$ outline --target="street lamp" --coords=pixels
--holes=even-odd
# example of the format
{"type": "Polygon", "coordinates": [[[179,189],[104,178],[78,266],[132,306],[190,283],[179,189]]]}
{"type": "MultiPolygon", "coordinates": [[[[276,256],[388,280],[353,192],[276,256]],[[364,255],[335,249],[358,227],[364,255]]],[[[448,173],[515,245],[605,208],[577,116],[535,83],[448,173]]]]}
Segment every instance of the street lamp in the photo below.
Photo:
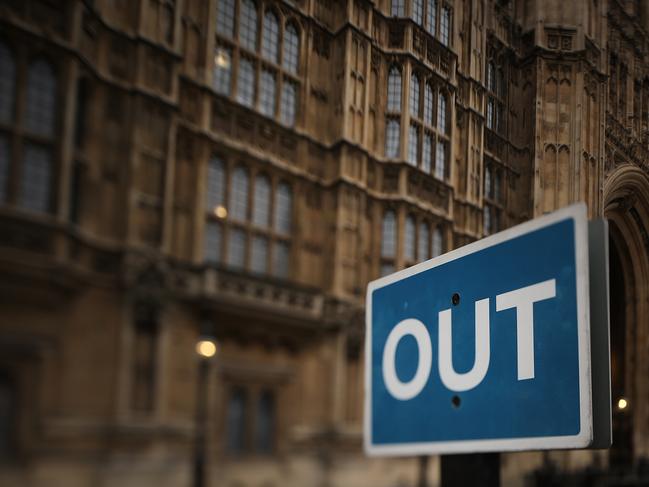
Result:
{"type": "Polygon", "coordinates": [[[202,333],[195,346],[195,350],[199,358],[196,398],[196,426],[194,452],[193,487],[204,487],[205,483],[206,432],[207,406],[207,397],[209,370],[211,360],[216,354],[218,350],[217,343],[214,337],[212,322],[204,322],[202,326],[202,333]]]}

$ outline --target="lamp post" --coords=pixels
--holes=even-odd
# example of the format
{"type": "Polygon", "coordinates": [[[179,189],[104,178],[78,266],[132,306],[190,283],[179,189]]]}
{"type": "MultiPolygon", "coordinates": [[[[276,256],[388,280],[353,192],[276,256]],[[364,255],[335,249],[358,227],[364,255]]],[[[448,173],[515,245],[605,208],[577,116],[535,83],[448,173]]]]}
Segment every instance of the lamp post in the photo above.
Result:
{"type": "Polygon", "coordinates": [[[206,435],[207,391],[207,387],[209,371],[210,359],[216,355],[217,350],[217,346],[216,342],[212,336],[201,336],[196,345],[196,352],[199,358],[196,398],[196,423],[193,472],[193,487],[205,487],[205,479],[206,435]]]}

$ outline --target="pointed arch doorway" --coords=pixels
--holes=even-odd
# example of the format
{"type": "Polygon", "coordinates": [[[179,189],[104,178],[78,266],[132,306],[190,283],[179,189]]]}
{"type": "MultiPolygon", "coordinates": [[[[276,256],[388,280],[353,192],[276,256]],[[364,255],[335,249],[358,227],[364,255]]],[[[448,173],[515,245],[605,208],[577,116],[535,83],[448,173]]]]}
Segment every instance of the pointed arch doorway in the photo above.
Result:
{"type": "Polygon", "coordinates": [[[649,453],[649,444],[646,439],[648,433],[644,419],[649,411],[646,404],[649,391],[649,285],[649,176],[634,165],[622,165],[610,174],[604,183],[604,215],[609,221],[610,316],[611,338],[611,371],[613,410],[613,445],[609,453],[609,465],[615,469],[628,469],[635,460],[649,453]]]}

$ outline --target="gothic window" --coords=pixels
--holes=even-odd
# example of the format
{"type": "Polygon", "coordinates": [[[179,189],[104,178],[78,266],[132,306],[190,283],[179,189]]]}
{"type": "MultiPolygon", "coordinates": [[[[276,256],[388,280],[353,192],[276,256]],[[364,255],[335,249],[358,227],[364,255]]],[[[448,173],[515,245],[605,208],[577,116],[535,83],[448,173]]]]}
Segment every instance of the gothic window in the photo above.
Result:
{"type": "Polygon", "coordinates": [[[258,399],[257,407],[256,428],[256,452],[266,454],[273,452],[275,446],[276,412],[275,395],[273,391],[268,389],[262,391],[258,399]]]}
{"type": "Polygon", "coordinates": [[[429,225],[425,222],[421,222],[419,226],[418,236],[417,253],[417,261],[420,262],[424,261],[430,258],[430,246],[429,242],[430,236],[429,225]]]}
{"type": "Polygon", "coordinates": [[[447,129],[447,108],[446,97],[443,93],[439,93],[438,97],[437,118],[437,127],[440,133],[446,134],[447,129]]]}
{"type": "Polygon", "coordinates": [[[244,221],[247,219],[248,209],[248,186],[249,180],[247,171],[241,167],[237,167],[234,171],[232,179],[232,188],[230,196],[230,216],[235,220],[240,221],[244,221]]]}
{"type": "Polygon", "coordinates": [[[10,158],[9,141],[7,137],[1,134],[0,135],[0,204],[7,201],[8,192],[9,174],[10,158]]]}
{"type": "Polygon", "coordinates": [[[260,112],[268,116],[273,117],[275,113],[276,81],[274,73],[268,70],[264,69],[261,74],[260,85],[260,94],[259,96],[260,112]]]}
{"type": "Polygon", "coordinates": [[[281,182],[275,186],[267,174],[259,174],[250,182],[248,170],[242,166],[236,167],[228,180],[225,162],[215,155],[209,162],[207,173],[206,204],[206,223],[204,229],[204,260],[211,264],[221,262],[224,250],[226,265],[236,269],[247,269],[255,273],[266,274],[270,271],[276,276],[285,278],[289,276],[290,236],[292,225],[292,190],[288,183],[281,182]],[[272,259],[273,266],[271,271],[268,264],[272,259]],[[252,206],[249,210],[249,201],[252,196],[252,206]],[[225,201],[227,197],[228,204],[226,209],[225,201]]]}
{"type": "Polygon", "coordinates": [[[400,17],[404,17],[405,15],[405,4],[406,0],[392,0],[391,9],[391,15],[393,16],[400,17]]]}
{"type": "Polygon", "coordinates": [[[503,117],[504,113],[506,88],[502,66],[496,64],[491,59],[487,64],[487,72],[486,89],[487,87],[486,126],[490,129],[501,133],[504,129],[504,121],[503,117]]]}
{"type": "Polygon", "coordinates": [[[431,173],[433,153],[432,155],[433,141],[433,137],[430,133],[425,133],[423,141],[422,153],[422,170],[427,173],[431,173]]]}
{"type": "Polygon", "coordinates": [[[251,255],[251,262],[250,266],[252,271],[256,273],[263,274],[267,272],[268,246],[268,241],[266,237],[255,235],[252,240],[251,255]]]}
{"type": "Polygon", "coordinates": [[[437,34],[436,33],[437,11],[437,4],[436,0],[427,0],[427,11],[426,15],[427,19],[427,23],[426,21],[428,31],[433,35],[437,34]]]}
{"type": "Polygon", "coordinates": [[[299,52],[299,35],[297,29],[291,24],[287,24],[284,35],[283,62],[283,66],[289,73],[296,74],[298,70],[299,52]]]}
{"type": "Polygon", "coordinates": [[[415,262],[416,252],[416,227],[414,218],[409,214],[406,219],[405,225],[404,244],[404,258],[408,266],[415,262]]]}
{"type": "Polygon", "coordinates": [[[239,17],[239,41],[243,47],[251,51],[255,51],[257,44],[257,6],[253,0],[242,0],[240,5],[241,11],[239,17]]]}
{"type": "Polygon", "coordinates": [[[223,233],[221,224],[212,220],[207,220],[204,232],[204,256],[206,261],[210,263],[217,263],[221,260],[223,233]]]}
{"type": "Polygon", "coordinates": [[[288,277],[289,273],[289,262],[290,252],[289,243],[282,241],[278,241],[274,247],[273,274],[277,277],[284,278],[288,277]]]}
{"type": "Polygon", "coordinates": [[[36,60],[29,66],[27,77],[27,92],[25,118],[26,128],[33,134],[44,136],[51,136],[54,134],[57,84],[52,66],[47,62],[43,60],[36,60]]]}
{"type": "Polygon", "coordinates": [[[487,101],[487,105],[486,124],[489,129],[494,129],[495,125],[494,121],[495,117],[494,100],[490,98],[487,101]]]}
{"type": "Polygon", "coordinates": [[[10,49],[4,44],[0,42],[0,123],[9,123],[13,120],[13,116],[15,97],[15,63],[10,49]]]}
{"type": "Polygon", "coordinates": [[[423,24],[424,4],[424,0],[413,0],[412,9],[412,19],[418,24],[423,24]]]}
{"type": "Polygon", "coordinates": [[[418,164],[418,154],[419,136],[419,132],[418,128],[416,124],[411,124],[409,128],[408,154],[408,162],[412,165],[416,167],[418,164]]]}
{"type": "Polygon", "coordinates": [[[217,47],[215,51],[213,81],[213,86],[216,92],[227,95],[230,93],[231,79],[232,51],[231,49],[222,47],[217,47]]]}
{"type": "Polygon", "coordinates": [[[491,91],[496,91],[495,84],[495,68],[493,62],[489,62],[487,65],[487,89],[491,91]]]}
{"type": "Polygon", "coordinates": [[[42,146],[31,143],[26,143],[24,149],[19,205],[23,208],[37,212],[49,212],[50,208],[52,165],[50,150],[42,146]]]}
{"type": "Polygon", "coordinates": [[[484,181],[484,193],[485,197],[494,199],[493,198],[492,187],[491,168],[489,166],[485,166],[484,181]]]}
{"type": "Polygon", "coordinates": [[[246,413],[248,406],[248,395],[246,390],[242,387],[233,387],[230,392],[227,404],[226,421],[226,447],[229,454],[242,454],[246,447],[246,437],[247,433],[246,428],[247,422],[246,413]]]}
{"type": "Polygon", "coordinates": [[[237,98],[239,102],[249,107],[253,106],[255,93],[255,76],[253,62],[247,59],[241,59],[239,66],[238,80],[237,85],[237,98]]]}
{"type": "Polygon", "coordinates": [[[441,229],[438,227],[436,227],[433,232],[432,241],[432,257],[436,257],[440,255],[444,252],[443,237],[441,229]]]}
{"type": "Polygon", "coordinates": [[[441,12],[440,29],[440,42],[445,45],[449,45],[450,37],[450,9],[447,7],[443,7],[441,12]]]}
{"type": "Polygon", "coordinates": [[[394,211],[389,210],[384,213],[382,228],[381,256],[385,258],[394,258],[396,253],[396,217],[394,211]]]}
{"type": "Polygon", "coordinates": [[[418,76],[414,73],[411,77],[410,90],[410,97],[409,101],[410,107],[410,114],[414,117],[419,118],[419,101],[420,85],[418,76]]]}
{"type": "Polygon", "coordinates": [[[388,119],[386,123],[386,147],[385,149],[386,153],[386,157],[391,158],[395,158],[399,157],[400,145],[399,143],[400,139],[400,123],[398,119],[388,119]]]}
{"type": "Polygon", "coordinates": [[[292,126],[295,124],[297,108],[297,85],[294,83],[287,80],[284,80],[282,92],[280,111],[281,111],[280,117],[283,124],[288,126],[292,126]]]}
{"type": "Polygon", "coordinates": [[[491,234],[492,231],[491,226],[491,216],[490,207],[485,205],[483,209],[483,226],[484,234],[487,235],[491,234]]]}
{"type": "Polygon", "coordinates": [[[211,213],[215,211],[219,205],[224,205],[225,199],[225,169],[223,161],[217,156],[213,156],[210,160],[208,165],[207,186],[207,202],[206,200],[207,211],[211,213]]]}
{"type": "Polygon", "coordinates": [[[264,175],[258,175],[255,180],[255,184],[253,212],[253,224],[264,229],[269,226],[270,210],[270,198],[271,194],[270,187],[270,183],[268,177],[264,175]]]}
{"type": "Polygon", "coordinates": [[[393,210],[387,210],[383,216],[381,240],[381,275],[386,275],[394,271],[394,259],[396,255],[396,237],[397,239],[396,216],[393,210]]]}
{"type": "Polygon", "coordinates": [[[393,112],[399,112],[401,108],[401,74],[399,70],[395,67],[390,69],[388,79],[387,110],[393,112]]]}
{"type": "Polygon", "coordinates": [[[230,267],[235,268],[244,268],[245,264],[247,237],[245,231],[240,228],[232,227],[229,231],[227,262],[230,267]]]}
{"type": "Polygon", "coordinates": [[[292,195],[290,187],[285,183],[280,183],[277,189],[275,203],[275,229],[278,233],[285,234],[289,234],[291,230],[292,200],[292,195]]]}
{"type": "Polygon", "coordinates": [[[270,10],[265,13],[263,22],[262,53],[263,57],[272,62],[277,64],[279,41],[279,25],[277,16],[270,10]]]}
{"type": "Polygon", "coordinates": [[[136,304],[134,311],[134,334],[132,350],[132,371],[133,375],[131,401],[132,408],[136,411],[149,413],[153,411],[155,404],[155,386],[157,363],[157,348],[159,328],[159,310],[153,306],[145,304],[136,304]]]}
{"type": "Polygon", "coordinates": [[[428,125],[432,126],[434,122],[433,114],[434,110],[433,105],[433,90],[430,84],[426,83],[424,91],[424,123],[428,125]]]}
{"type": "Polygon", "coordinates": [[[435,173],[435,177],[441,180],[445,179],[445,175],[446,167],[445,169],[446,161],[446,149],[447,143],[443,141],[439,140],[437,143],[436,148],[435,173]]]}
{"type": "Polygon", "coordinates": [[[216,32],[228,38],[233,38],[234,32],[235,4],[235,0],[218,0],[216,16],[216,32]]]}

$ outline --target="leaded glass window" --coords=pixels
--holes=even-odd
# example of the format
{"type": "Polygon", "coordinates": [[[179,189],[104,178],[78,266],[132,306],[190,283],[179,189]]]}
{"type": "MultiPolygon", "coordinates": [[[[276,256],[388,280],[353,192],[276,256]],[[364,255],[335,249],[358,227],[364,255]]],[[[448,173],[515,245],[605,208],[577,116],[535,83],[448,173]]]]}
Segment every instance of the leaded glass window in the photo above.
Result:
{"type": "Polygon", "coordinates": [[[447,130],[447,119],[446,96],[440,92],[438,96],[437,119],[437,127],[440,132],[445,134],[447,130]]]}
{"type": "Polygon", "coordinates": [[[399,70],[395,67],[389,70],[388,83],[388,89],[387,110],[394,112],[399,112],[401,108],[401,74],[399,70]]]}
{"type": "Polygon", "coordinates": [[[276,232],[284,234],[289,234],[291,230],[292,202],[292,194],[289,185],[285,183],[280,183],[277,188],[275,198],[275,220],[274,225],[276,232]]]}
{"type": "Polygon", "coordinates": [[[237,228],[230,228],[229,232],[228,255],[227,262],[230,267],[237,268],[243,268],[245,264],[246,242],[246,234],[244,230],[237,228]]]}
{"type": "Polygon", "coordinates": [[[386,123],[386,157],[391,158],[396,158],[399,156],[400,146],[400,123],[398,119],[388,119],[386,123]]]}
{"type": "Polygon", "coordinates": [[[266,237],[258,236],[254,236],[252,240],[251,255],[251,271],[262,274],[267,272],[268,264],[268,240],[266,237]]]}
{"type": "Polygon", "coordinates": [[[221,256],[222,241],[223,237],[222,232],[222,227],[220,223],[213,221],[207,221],[205,225],[204,236],[204,257],[207,262],[212,263],[216,263],[220,262],[221,256]]]}
{"type": "Polygon", "coordinates": [[[408,161],[412,166],[417,166],[418,162],[418,153],[419,137],[419,133],[417,125],[411,124],[409,128],[408,153],[408,161]]]}
{"type": "Polygon", "coordinates": [[[236,0],[219,0],[217,4],[216,21],[216,32],[227,37],[232,38],[234,34],[235,1],[236,0]]]}
{"type": "Polygon", "coordinates": [[[436,227],[433,232],[432,245],[432,257],[436,257],[442,254],[444,250],[443,249],[443,237],[441,229],[438,227],[436,227]]]}
{"type": "Polygon", "coordinates": [[[230,194],[230,215],[232,219],[239,221],[244,221],[247,219],[248,211],[248,194],[249,180],[247,171],[241,167],[237,167],[234,172],[232,178],[232,186],[230,194]]]}
{"type": "Polygon", "coordinates": [[[429,225],[423,221],[419,226],[418,238],[417,253],[417,261],[421,262],[430,258],[429,245],[429,238],[430,240],[429,231],[429,225]]]}
{"type": "Polygon", "coordinates": [[[51,184],[51,153],[47,148],[33,144],[26,144],[24,148],[24,152],[20,193],[20,206],[26,209],[39,212],[48,212],[50,208],[51,184]]]}
{"type": "Polygon", "coordinates": [[[414,218],[408,214],[405,224],[404,247],[404,255],[406,262],[411,263],[415,262],[416,238],[415,234],[416,232],[416,227],[414,218]]]}
{"type": "Polygon", "coordinates": [[[278,277],[287,278],[289,274],[289,264],[290,248],[288,242],[279,241],[275,243],[273,251],[273,274],[278,277]]]}
{"type": "Polygon", "coordinates": [[[230,48],[218,47],[215,51],[213,81],[213,87],[216,92],[227,95],[230,93],[231,81],[232,52],[230,48]]]}
{"type": "Polygon", "coordinates": [[[271,192],[270,183],[268,177],[264,175],[258,175],[255,180],[255,187],[253,196],[254,200],[253,211],[253,224],[262,228],[267,228],[270,223],[270,202],[271,192]]]}
{"type": "Polygon", "coordinates": [[[432,154],[433,140],[433,136],[427,133],[424,135],[422,153],[423,151],[422,162],[422,170],[428,173],[431,173],[433,155],[432,154]]]}
{"type": "Polygon", "coordinates": [[[418,24],[423,24],[423,18],[424,0],[413,0],[412,11],[412,19],[418,24]]]}
{"type": "Polygon", "coordinates": [[[394,211],[390,210],[385,212],[383,219],[382,226],[381,256],[385,258],[394,258],[396,254],[396,216],[394,211]]]}
{"type": "Polygon", "coordinates": [[[25,121],[26,127],[31,133],[46,136],[50,136],[54,134],[56,107],[56,98],[57,84],[52,66],[47,62],[43,60],[36,60],[29,67],[27,77],[27,94],[25,112],[25,121]]]}
{"type": "Polygon", "coordinates": [[[280,114],[281,122],[288,126],[292,126],[295,124],[297,108],[296,110],[297,100],[297,86],[295,83],[285,80],[283,84],[281,101],[280,114]]]}
{"type": "Polygon", "coordinates": [[[247,59],[241,58],[239,66],[237,88],[237,98],[239,102],[247,106],[252,106],[254,102],[255,90],[255,72],[253,62],[247,59]]]}
{"type": "Polygon", "coordinates": [[[411,116],[419,118],[419,104],[420,84],[418,76],[414,73],[411,77],[410,90],[410,100],[409,98],[410,112],[411,116]]]}
{"type": "Polygon", "coordinates": [[[433,90],[431,86],[426,82],[424,92],[424,123],[432,126],[434,122],[433,113],[434,113],[433,100],[433,90]]]}
{"type": "Polygon", "coordinates": [[[207,184],[207,210],[211,212],[219,205],[224,205],[225,199],[225,167],[223,162],[218,156],[213,156],[210,160],[208,165],[207,184]]]}
{"type": "Polygon", "coordinates": [[[436,0],[428,0],[427,3],[427,28],[429,32],[434,36],[436,32],[437,10],[437,4],[436,0]]]}
{"type": "Polygon", "coordinates": [[[252,51],[255,51],[257,46],[257,6],[253,0],[241,0],[239,19],[239,36],[240,44],[245,48],[252,51]]]}
{"type": "Polygon", "coordinates": [[[450,40],[450,11],[447,7],[443,7],[442,10],[440,25],[440,40],[443,45],[448,45],[450,40]]]}
{"type": "Polygon", "coordinates": [[[298,72],[299,52],[299,47],[300,41],[297,29],[291,23],[285,28],[283,50],[283,67],[289,72],[294,74],[298,72]]]}
{"type": "Polygon", "coordinates": [[[405,0],[392,0],[391,7],[391,14],[392,16],[403,17],[405,16],[405,0]]]}
{"type": "Polygon", "coordinates": [[[267,116],[273,117],[275,113],[276,81],[275,74],[272,72],[264,69],[261,74],[259,99],[260,111],[267,116]]]}
{"type": "Polygon", "coordinates": [[[441,180],[445,179],[445,172],[446,150],[446,143],[442,141],[438,141],[436,147],[435,177],[441,180]]]}
{"type": "Polygon", "coordinates": [[[271,11],[267,11],[264,16],[263,25],[262,45],[261,48],[262,56],[273,63],[277,63],[279,47],[279,23],[276,15],[271,11]]]}

